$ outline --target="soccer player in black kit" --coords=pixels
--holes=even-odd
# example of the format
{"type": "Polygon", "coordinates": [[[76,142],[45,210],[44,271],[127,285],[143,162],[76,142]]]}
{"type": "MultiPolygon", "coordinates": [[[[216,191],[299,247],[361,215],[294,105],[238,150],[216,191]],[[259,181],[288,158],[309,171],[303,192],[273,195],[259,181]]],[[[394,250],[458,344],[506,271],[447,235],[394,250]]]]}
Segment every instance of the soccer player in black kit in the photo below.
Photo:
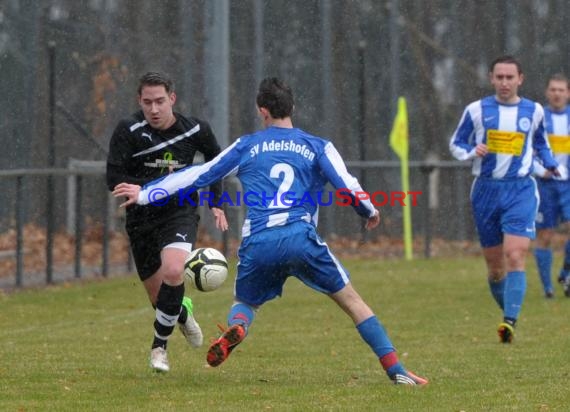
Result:
{"type": "MultiPolygon", "coordinates": [[[[128,206],[126,214],[126,226],[137,271],[156,313],[154,324],[154,338],[151,349],[150,365],[154,370],[166,372],[170,369],[166,352],[167,342],[177,322],[189,345],[200,347],[203,341],[202,332],[193,315],[192,301],[184,295],[184,263],[196,240],[199,215],[195,212],[199,201],[196,197],[194,204],[187,200],[179,202],[172,199],[164,206],[150,205],[142,206],[136,205],[128,206]]],[[[176,100],[172,81],[162,73],[148,72],[140,78],[138,89],[138,102],[141,110],[120,121],[112,135],[107,163],[107,185],[111,191],[121,182],[142,185],[178,169],[192,164],[197,151],[203,153],[205,161],[213,159],[221,150],[208,123],[192,117],[186,117],[172,110],[176,100]]],[[[222,209],[210,207],[215,219],[216,227],[223,231],[229,227],[222,209]]],[[[221,183],[210,186],[212,204],[217,204],[221,193],[221,183]]]]}

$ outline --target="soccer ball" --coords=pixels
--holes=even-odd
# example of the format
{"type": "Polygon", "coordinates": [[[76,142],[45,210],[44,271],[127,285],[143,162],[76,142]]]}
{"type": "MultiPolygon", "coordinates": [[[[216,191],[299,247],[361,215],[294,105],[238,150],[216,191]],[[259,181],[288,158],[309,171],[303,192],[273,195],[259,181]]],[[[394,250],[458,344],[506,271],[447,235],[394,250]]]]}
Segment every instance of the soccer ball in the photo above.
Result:
{"type": "Polygon", "coordinates": [[[217,289],[223,284],[227,277],[228,271],[228,266],[227,261],[223,254],[214,248],[199,248],[192,251],[185,263],[184,272],[191,286],[200,291],[207,292],[217,289]]]}

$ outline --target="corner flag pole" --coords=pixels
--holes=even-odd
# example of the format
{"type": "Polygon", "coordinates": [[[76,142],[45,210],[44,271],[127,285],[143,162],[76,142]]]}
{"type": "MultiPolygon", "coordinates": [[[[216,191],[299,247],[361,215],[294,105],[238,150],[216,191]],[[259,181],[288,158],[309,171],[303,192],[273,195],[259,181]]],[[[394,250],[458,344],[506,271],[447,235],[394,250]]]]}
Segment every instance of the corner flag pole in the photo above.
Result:
{"type": "MultiPolygon", "coordinates": [[[[407,105],[404,97],[398,97],[398,109],[390,135],[390,146],[398,156],[400,158],[401,170],[402,191],[407,194],[409,191],[409,168],[408,163],[409,141],[408,122],[407,105]]],[[[405,255],[406,260],[412,260],[413,256],[412,239],[411,210],[411,206],[408,202],[403,208],[404,247],[405,255]]]]}

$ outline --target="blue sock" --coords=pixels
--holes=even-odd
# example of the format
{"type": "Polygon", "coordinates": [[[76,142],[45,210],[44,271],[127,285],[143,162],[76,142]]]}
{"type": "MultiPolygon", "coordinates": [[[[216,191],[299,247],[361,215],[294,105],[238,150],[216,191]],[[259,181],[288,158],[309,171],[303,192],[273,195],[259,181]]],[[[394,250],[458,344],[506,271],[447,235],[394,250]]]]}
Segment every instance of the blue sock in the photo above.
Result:
{"type": "Polygon", "coordinates": [[[543,287],[545,293],[552,292],[553,288],[551,278],[551,273],[553,257],[551,249],[535,248],[534,253],[540,277],[543,287]]]}
{"type": "Polygon", "coordinates": [[[238,302],[233,304],[228,315],[227,320],[228,326],[232,326],[237,324],[241,324],[244,328],[247,334],[248,329],[254,319],[255,315],[254,308],[242,302],[238,302]]]}
{"type": "Polygon", "coordinates": [[[488,279],[489,286],[493,297],[501,309],[502,311],[504,308],[504,293],[506,280],[506,276],[499,281],[488,279]]]}
{"type": "Polygon", "coordinates": [[[563,267],[561,270],[560,274],[560,278],[563,282],[570,273],[570,240],[568,240],[565,245],[565,250],[563,267]]]}
{"type": "Polygon", "coordinates": [[[508,273],[506,277],[504,299],[504,317],[516,320],[520,312],[526,291],[526,276],[524,271],[513,271],[508,273]]]}
{"type": "Polygon", "coordinates": [[[362,338],[370,347],[379,359],[388,376],[392,376],[398,373],[402,374],[406,374],[406,371],[399,361],[395,352],[395,350],[384,328],[378,320],[376,316],[373,315],[356,326],[357,329],[362,338]]]}

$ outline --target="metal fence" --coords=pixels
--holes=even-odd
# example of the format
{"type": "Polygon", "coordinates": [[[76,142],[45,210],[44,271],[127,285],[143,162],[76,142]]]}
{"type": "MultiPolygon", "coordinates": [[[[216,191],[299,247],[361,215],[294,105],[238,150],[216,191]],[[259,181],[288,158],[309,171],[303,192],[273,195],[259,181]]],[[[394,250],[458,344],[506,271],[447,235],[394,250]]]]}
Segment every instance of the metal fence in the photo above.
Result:
{"type": "MultiPolygon", "coordinates": [[[[21,286],[31,283],[30,278],[41,276],[48,284],[69,278],[78,278],[94,272],[104,277],[110,274],[110,238],[117,233],[124,233],[124,216],[117,212],[117,204],[108,191],[104,179],[104,162],[92,162],[72,161],[67,169],[37,169],[0,171],[0,180],[5,191],[14,191],[13,202],[4,209],[0,234],[15,231],[14,241],[0,244],[0,262],[15,259],[12,273],[0,273],[0,286],[21,286]],[[31,223],[37,225],[45,235],[45,249],[41,268],[30,271],[24,268],[26,255],[24,226],[31,223]],[[101,234],[97,239],[101,249],[98,266],[86,265],[82,259],[85,233],[95,226],[100,227],[101,234]],[[73,240],[73,263],[65,265],[55,263],[53,257],[57,234],[65,231],[73,240]],[[39,210],[29,210],[30,203],[43,205],[39,210]]],[[[467,164],[443,161],[411,161],[410,166],[410,190],[419,193],[416,197],[417,205],[412,208],[413,231],[415,239],[422,238],[424,257],[430,257],[432,240],[437,237],[448,241],[476,239],[469,204],[470,171],[467,164]]],[[[398,201],[391,202],[390,193],[400,191],[399,161],[352,161],[347,164],[352,173],[357,176],[369,193],[380,192],[385,194],[375,200],[386,203],[380,207],[383,220],[379,231],[366,233],[362,228],[362,221],[356,217],[350,207],[320,207],[319,231],[324,238],[345,238],[372,241],[377,237],[400,238],[402,231],[402,208],[398,201]]],[[[224,253],[229,253],[230,243],[239,241],[240,227],[246,214],[243,205],[226,208],[231,230],[223,235],[216,231],[209,214],[201,210],[203,232],[221,243],[224,253]]],[[[127,253],[123,262],[112,270],[123,272],[133,271],[131,256],[127,253]]],[[[225,189],[231,195],[240,190],[238,179],[232,178],[225,181],[225,189]]]]}
{"type": "MultiPolygon", "coordinates": [[[[88,197],[99,196],[105,200],[102,208],[96,219],[103,226],[102,247],[102,256],[100,270],[101,275],[105,277],[109,274],[109,237],[112,218],[111,211],[111,202],[108,193],[104,185],[86,185],[92,177],[100,179],[105,173],[99,168],[81,170],[63,169],[36,169],[0,171],[0,179],[5,190],[9,190],[11,180],[15,194],[12,211],[12,219],[5,219],[11,227],[6,231],[15,230],[15,243],[12,250],[10,244],[5,245],[4,259],[12,255],[15,260],[14,283],[17,287],[22,286],[24,282],[24,259],[27,252],[24,248],[24,226],[29,223],[35,223],[45,230],[45,262],[44,271],[46,284],[53,283],[55,267],[53,258],[54,242],[59,220],[57,210],[67,210],[67,217],[72,217],[68,230],[72,230],[75,244],[73,252],[74,256],[73,271],[74,277],[78,278],[82,277],[83,265],[81,260],[82,250],[82,243],[85,220],[87,216],[94,216],[91,211],[88,215],[82,201],[88,197]],[[29,198],[39,195],[43,200],[43,210],[28,210],[29,198]],[[71,194],[62,192],[58,180],[62,178],[71,179],[73,190],[71,194]],[[44,186],[44,193],[37,193],[38,186],[44,186]],[[89,196],[84,195],[89,190],[89,196]]],[[[2,277],[7,273],[1,273],[2,277]]]]}

